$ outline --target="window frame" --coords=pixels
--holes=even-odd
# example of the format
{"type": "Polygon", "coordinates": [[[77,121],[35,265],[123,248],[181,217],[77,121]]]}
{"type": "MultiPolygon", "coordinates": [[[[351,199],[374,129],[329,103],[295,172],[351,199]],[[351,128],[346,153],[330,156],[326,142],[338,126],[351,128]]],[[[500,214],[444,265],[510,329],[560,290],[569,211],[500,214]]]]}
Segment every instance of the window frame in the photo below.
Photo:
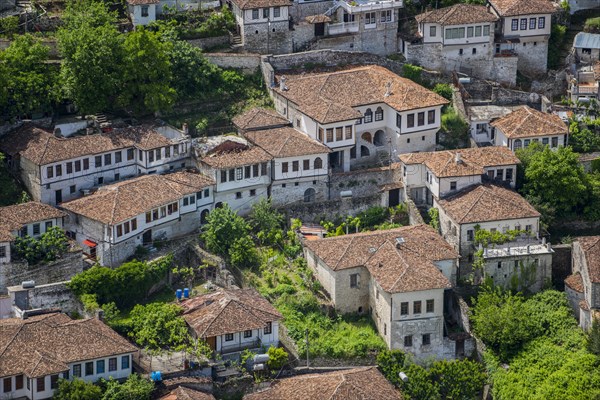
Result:
{"type": "Polygon", "coordinates": [[[512,19],[511,20],[511,31],[518,31],[519,29],[519,20],[518,18],[514,18],[512,19]]]}

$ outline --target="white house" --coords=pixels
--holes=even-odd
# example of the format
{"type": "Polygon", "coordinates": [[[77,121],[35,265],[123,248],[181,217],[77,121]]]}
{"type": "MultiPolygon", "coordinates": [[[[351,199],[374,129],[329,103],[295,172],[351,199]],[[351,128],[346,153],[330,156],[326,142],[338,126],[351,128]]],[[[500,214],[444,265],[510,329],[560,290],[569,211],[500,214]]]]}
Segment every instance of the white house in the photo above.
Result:
{"type": "Polygon", "coordinates": [[[514,151],[527,146],[533,142],[538,142],[543,145],[547,145],[554,149],[568,144],[568,137],[569,131],[567,126],[558,115],[538,111],[527,106],[523,106],[504,117],[498,119],[490,124],[495,130],[495,146],[505,146],[514,151]]]}
{"type": "MultiPolygon", "coordinates": [[[[419,356],[429,356],[444,357],[448,355],[448,339],[444,333],[444,291],[455,284],[458,253],[428,225],[415,225],[390,230],[366,232],[322,239],[304,241],[304,252],[307,263],[330,296],[336,309],[343,313],[369,313],[388,347],[392,349],[401,349],[419,356]]],[[[450,358],[456,353],[452,347],[450,358]]]]}
{"type": "Polygon", "coordinates": [[[26,124],[4,137],[0,145],[0,150],[6,154],[9,165],[25,185],[33,200],[54,205],[79,197],[91,189],[108,183],[143,174],[162,173],[189,166],[190,159],[191,141],[188,134],[168,126],[153,127],[145,126],[118,128],[97,134],[76,134],[66,137],[58,137],[47,131],[26,124]]]}
{"type": "Polygon", "coordinates": [[[573,44],[573,47],[577,62],[592,64],[600,60],[600,34],[584,32],[579,32],[575,37],[573,44]]]}
{"type": "Polygon", "coordinates": [[[191,172],[176,172],[171,174],[157,175],[147,175],[103,187],[91,194],[82,198],[63,203],[61,207],[69,213],[66,229],[71,237],[81,244],[88,256],[106,266],[117,266],[133,254],[138,246],[152,243],[156,240],[168,240],[195,232],[205,221],[213,206],[213,195],[214,181],[202,174],[191,172]]]}
{"type": "Polygon", "coordinates": [[[5,400],[20,398],[34,400],[51,398],[58,386],[59,379],[72,380],[76,378],[89,382],[95,382],[101,379],[126,379],[133,371],[133,359],[139,350],[98,319],[73,320],[65,314],[54,313],[31,316],[26,319],[0,319],[0,341],[2,348],[0,355],[0,399],[5,400]]]}
{"type": "Polygon", "coordinates": [[[157,6],[160,2],[160,0],[127,0],[127,9],[132,23],[134,27],[147,25],[155,21],[156,21],[157,10],[157,6]]]}
{"type": "Polygon", "coordinates": [[[249,145],[247,140],[239,136],[227,135],[207,139],[208,143],[197,143],[196,148],[198,170],[215,180],[215,207],[219,207],[226,202],[232,209],[240,214],[246,214],[250,212],[252,205],[262,198],[268,198],[271,179],[271,162],[273,157],[260,147],[249,145]]]}
{"type": "Polygon", "coordinates": [[[466,107],[471,138],[479,145],[492,145],[495,141],[495,128],[491,126],[491,122],[492,122],[499,118],[506,116],[516,109],[517,107],[492,105],[475,105],[466,107]]]}
{"type": "Polygon", "coordinates": [[[487,0],[490,11],[499,17],[495,31],[497,37],[495,45],[495,53],[499,55],[514,54],[518,55],[518,70],[525,74],[538,73],[546,73],[547,67],[548,43],[551,31],[551,21],[552,15],[557,9],[551,1],[545,0],[528,0],[524,1],[506,0],[487,0]]]}
{"type": "Polygon", "coordinates": [[[568,72],[566,76],[568,86],[567,91],[571,101],[575,103],[579,102],[584,103],[588,103],[592,100],[598,101],[600,98],[600,61],[596,61],[593,65],[581,65],[574,71],[574,75],[568,72]]]}
{"type": "Polygon", "coordinates": [[[5,207],[0,207],[0,264],[11,262],[11,245],[16,237],[23,237],[27,236],[37,238],[54,226],[63,228],[63,220],[66,215],[66,213],[48,205],[37,202],[28,202],[24,203],[5,207]]]}
{"type": "Polygon", "coordinates": [[[572,274],[565,279],[565,290],[581,327],[587,330],[591,328],[594,319],[600,319],[600,236],[586,236],[584,237],[579,237],[574,241],[572,251],[572,274]]]}
{"type": "Polygon", "coordinates": [[[383,160],[396,160],[398,154],[416,151],[426,151],[435,149],[437,131],[441,123],[441,109],[449,101],[431,91],[380,66],[363,66],[340,71],[320,73],[305,73],[298,75],[278,76],[279,85],[272,90],[276,110],[290,121],[295,128],[329,147],[332,151],[329,156],[329,166],[335,170],[349,171],[352,164],[379,163],[383,160]]]}
{"type": "Polygon", "coordinates": [[[215,353],[221,355],[241,352],[246,349],[259,349],[263,347],[279,346],[279,322],[283,317],[271,304],[254,289],[241,289],[235,290],[217,289],[216,291],[189,299],[184,300],[180,303],[184,310],[183,316],[195,338],[204,340],[215,353]]]}
{"type": "Polygon", "coordinates": [[[483,147],[479,148],[469,148],[434,152],[412,153],[401,155],[400,159],[405,195],[411,198],[417,203],[433,204],[434,199],[439,199],[458,192],[468,187],[488,181],[501,182],[514,188],[516,183],[516,168],[520,161],[511,150],[501,147],[483,147]]]}

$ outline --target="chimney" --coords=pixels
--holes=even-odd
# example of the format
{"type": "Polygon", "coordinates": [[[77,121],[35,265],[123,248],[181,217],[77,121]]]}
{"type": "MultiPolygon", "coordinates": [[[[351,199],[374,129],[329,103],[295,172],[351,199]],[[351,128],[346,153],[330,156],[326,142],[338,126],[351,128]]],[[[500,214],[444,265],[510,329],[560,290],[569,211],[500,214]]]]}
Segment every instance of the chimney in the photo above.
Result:
{"type": "Polygon", "coordinates": [[[550,252],[552,249],[551,244],[549,241],[546,245],[548,251],[550,252]]]}
{"type": "Polygon", "coordinates": [[[101,321],[104,321],[104,311],[102,309],[98,309],[97,311],[96,309],[95,316],[96,318],[101,321]]]}
{"type": "Polygon", "coordinates": [[[385,84],[386,90],[384,97],[389,97],[392,93],[392,82],[390,81],[385,84]]]}
{"type": "Polygon", "coordinates": [[[462,163],[461,153],[457,152],[455,154],[455,161],[457,164],[462,163]]]}
{"type": "Polygon", "coordinates": [[[402,237],[397,237],[396,240],[396,248],[399,249],[400,249],[401,245],[405,243],[405,239],[402,237]]]}
{"type": "Polygon", "coordinates": [[[53,132],[55,137],[60,138],[64,137],[63,136],[61,130],[61,128],[56,127],[53,132]]]}
{"type": "Polygon", "coordinates": [[[288,89],[285,84],[286,80],[285,76],[281,76],[279,80],[280,89],[281,91],[285,91],[288,90],[288,89]]]}
{"type": "Polygon", "coordinates": [[[187,135],[188,133],[189,135],[189,127],[187,123],[183,123],[182,125],[182,129],[183,133],[187,135]]]}

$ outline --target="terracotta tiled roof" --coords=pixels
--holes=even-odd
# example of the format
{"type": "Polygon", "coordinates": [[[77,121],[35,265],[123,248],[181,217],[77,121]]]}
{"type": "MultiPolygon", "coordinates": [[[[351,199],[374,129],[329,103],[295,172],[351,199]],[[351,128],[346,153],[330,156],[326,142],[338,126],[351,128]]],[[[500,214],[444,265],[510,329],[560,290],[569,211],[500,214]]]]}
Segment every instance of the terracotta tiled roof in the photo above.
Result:
{"type": "Polygon", "coordinates": [[[313,15],[305,17],[305,21],[310,24],[325,23],[331,22],[331,18],[328,16],[324,14],[316,14],[318,15],[313,15]]]}
{"type": "Polygon", "coordinates": [[[583,294],[584,290],[584,287],[582,278],[580,274],[576,272],[576,274],[569,275],[564,281],[567,286],[573,290],[583,294]]]}
{"type": "Polygon", "coordinates": [[[215,399],[213,395],[209,394],[199,391],[183,387],[179,387],[173,390],[168,394],[160,398],[159,400],[213,400],[215,399]]]}
{"type": "Polygon", "coordinates": [[[488,0],[501,16],[510,16],[532,14],[554,13],[557,9],[550,0],[488,0]]]}
{"type": "Polygon", "coordinates": [[[299,156],[318,154],[327,154],[332,151],[326,146],[291,127],[284,127],[265,130],[246,132],[244,136],[249,140],[264,149],[271,155],[276,158],[294,157],[299,156]]]}
{"type": "Polygon", "coordinates": [[[403,398],[400,392],[395,389],[375,367],[365,367],[354,369],[316,374],[301,375],[276,381],[272,386],[262,391],[244,396],[243,400],[374,400],[399,400],[403,398]]]}
{"type": "Polygon", "coordinates": [[[515,191],[491,184],[484,184],[473,186],[447,198],[439,201],[440,207],[456,222],[460,224],[507,220],[525,218],[535,218],[540,216],[540,213],[515,191]]]}
{"type": "Polygon", "coordinates": [[[598,61],[593,65],[594,78],[596,81],[600,81],[600,61],[598,61]]]}
{"type": "Polygon", "coordinates": [[[468,4],[457,4],[452,6],[438,9],[430,11],[420,14],[415,17],[418,23],[436,23],[444,26],[470,24],[486,22],[490,23],[498,20],[498,17],[488,11],[486,7],[484,6],[468,4]]]}
{"type": "Polygon", "coordinates": [[[382,185],[379,187],[382,192],[388,191],[396,189],[400,189],[404,187],[404,185],[402,181],[397,181],[395,182],[394,182],[382,185]]]}
{"type": "Polygon", "coordinates": [[[116,129],[106,133],[58,138],[51,133],[35,127],[29,124],[25,124],[20,128],[4,137],[0,145],[0,150],[12,156],[18,154],[38,165],[43,165],[59,161],[133,147],[146,150],[172,145],[171,141],[151,127],[145,126],[116,129]]]}
{"type": "Polygon", "coordinates": [[[387,230],[367,232],[345,235],[305,242],[305,246],[316,254],[328,267],[334,271],[363,266],[386,241],[395,242],[396,238],[401,237],[405,240],[401,250],[420,255],[424,260],[437,261],[459,258],[457,252],[437,234],[434,229],[426,225],[413,225],[387,230]]]}
{"type": "Polygon", "coordinates": [[[177,172],[163,175],[146,175],[99,188],[95,193],[70,201],[62,203],[61,207],[76,214],[110,225],[116,224],[134,217],[152,209],[179,200],[183,195],[195,193],[214,184],[213,180],[201,174],[189,172],[177,172]]]}
{"type": "Polygon", "coordinates": [[[277,127],[286,126],[291,124],[286,118],[278,114],[275,110],[256,107],[234,117],[232,121],[237,128],[241,130],[246,130],[263,129],[277,127]]]}
{"type": "Polygon", "coordinates": [[[213,168],[220,169],[234,168],[266,162],[271,160],[272,156],[268,154],[265,150],[257,146],[253,146],[245,149],[237,149],[229,151],[214,153],[205,156],[200,159],[201,162],[213,168]]]}
{"type": "Polygon", "coordinates": [[[589,311],[590,309],[589,303],[584,299],[579,302],[579,304],[580,308],[585,311],[589,311]]]}
{"type": "Polygon", "coordinates": [[[515,155],[509,148],[502,146],[489,146],[491,147],[470,148],[432,152],[412,153],[404,154],[400,156],[400,160],[406,165],[417,164],[425,164],[437,178],[448,177],[479,175],[483,174],[486,167],[501,166],[507,166],[520,164],[520,160],[515,155]],[[457,153],[459,161],[457,163],[457,153]]]}
{"type": "Polygon", "coordinates": [[[568,134],[568,128],[558,115],[540,112],[524,105],[523,107],[491,123],[491,125],[501,130],[507,137],[512,139],[517,138],[525,138],[529,137],[553,135],[568,134]]]}
{"type": "Polygon", "coordinates": [[[37,202],[28,202],[24,203],[5,207],[0,207],[0,242],[12,241],[13,239],[11,232],[19,229],[23,226],[27,224],[66,216],[66,213],[55,208],[49,205],[37,202]]]}
{"type": "Polygon", "coordinates": [[[68,363],[137,352],[137,348],[121,337],[98,319],[71,320],[66,314],[53,313],[24,319],[6,319],[0,320],[0,377],[23,374],[31,378],[44,376],[69,370],[68,363]]]}
{"type": "Polygon", "coordinates": [[[279,7],[292,6],[292,2],[288,0],[232,0],[241,10],[248,9],[264,8],[273,7],[279,7]]]}
{"type": "Polygon", "coordinates": [[[396,241],[387,240],[374,252],[372,256],[365,264],[371,275],[384,291],[391,293],[397,293],[450,288],[451,284],[447,278],[434,264],[420,253],[413,252],[410,248],[404,249],[402,244],[397,244],[396,241]]]}
{"type": "Polygon", "coordinates": [[[274,89],[278,94],[298,105],[300,111],[322,124],[349,120],[359,118],[362,114],[353,107],[384,103],[398,111],[406,111],[414,109],[444,105],[448,103],[446,99],[425,88],[382,67],[374,65],[354,68],[342,71],[322,73],[310,73],[298,75],[286,75],[285,86],[288,90],[282,90],[279,86],[274,89]],[[389,93],[386,85],[392,83],[389,93]]]}
{"type": "Polygon", "coordinates": [[[590,279],[592,283],[600,283],[600,236],[584,236],[582,237],[578,237],[577,239],[584,254],[586,261],[588,270],[588,274],[590,279]]]}
{"type": "Polygon", "coordinates": [[[262,329],[270,322],[279,320],[283,317],[273,306],[254,289],[227,290],[221,288],[215,292],[195,297],[191,299],[182,301],[181,305],[184,309],[183,317],[191,328],[195,330],[198,336],[203,338],[223,335],[229,333],[234,333],[254,329],[262,329]]]}

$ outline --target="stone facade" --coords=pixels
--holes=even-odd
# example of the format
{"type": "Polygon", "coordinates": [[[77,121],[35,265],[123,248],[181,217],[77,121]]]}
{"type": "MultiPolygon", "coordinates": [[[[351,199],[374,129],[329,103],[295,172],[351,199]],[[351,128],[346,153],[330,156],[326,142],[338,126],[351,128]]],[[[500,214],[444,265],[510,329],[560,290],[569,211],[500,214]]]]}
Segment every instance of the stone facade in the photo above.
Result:
{"type": "MultiPolygon", "coordinates": [[[[63,313],[82,313],[82,306],[78,299],[67,285],[68,282],[57,282],[54,283],[36,286],[33,288],[26,289],[19,286],[8,287],[8,290],[12,304],[22,311],[37,309],[59,308],[63,313]]],[[[16,315],[17,318],[22,315],[16,315]]]]}
{"type": "Polygon", "coordinates": [[[276,207],[290,205],[296,203],[301,203],[320,202],[328,200],[329,193],[328,186],[328,175],[319,176],[287,180],[274,181],[271,186],[271,191],[270,195],[272,200],[272,204],[276,207]]]}
{"type": "Polygon", "coordinates": [[[273,21],[269,23],[257,23],[244,25],[242,34],[243,38],[244,48],[246,51],[264,54],[280,54],[291,53],[293,50],[293,41],[289,21],[273,21]]]}
{"type": "Polygon", "coordinates": [[[372,207],[381,205],[381,197],[378,193],[368,197],[339,199],[313,203],[295,203],[278,209],[285,214],[288,221],[291,218],[297,218],[306,223],[319,223],[323,220],[335,220],[338,218],[344,218],[348,215],[355,215],[372,207]]]}
{"type": "Polygon", "coordinates": [[[222,68],[230,69],[231,68],[240,70],[245,73],[255,73],[260,66],[260,55],[256,54],[251,54],[243,53],[245,54],[231,53],[205,53],[204,56],[206,58],[212,63],[222,68]]]}
{"type": "MultiPolygon", "coordinates": [[[[209,37],[207,38],[191,39],[185,40],[190,44],[203,50],[208,50],[212,48],[221,46],[225,46],[230,44],[230,35],[222,35],[224,36],[209,37]]],[[[206,57],[210,54],[205,54],[206,57]]]]}

